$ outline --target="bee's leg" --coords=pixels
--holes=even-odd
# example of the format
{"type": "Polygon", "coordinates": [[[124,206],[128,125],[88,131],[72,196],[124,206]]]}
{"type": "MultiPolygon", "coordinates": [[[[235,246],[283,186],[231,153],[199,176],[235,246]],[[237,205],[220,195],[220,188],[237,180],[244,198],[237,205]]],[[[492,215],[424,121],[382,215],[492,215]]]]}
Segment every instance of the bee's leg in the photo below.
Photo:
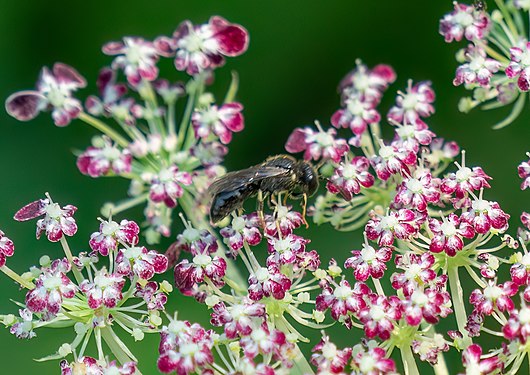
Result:
{"type": "Polygon", "coordinates": [[[302,210],[303,208],[302,215],[303,222],[305,225],[307,229],[309,227],[308,223],[306,219],[307,203],[307,194],[304,193],[303,195],[302,210]]]}
{"type": "Polygon", "coordinates": [[[271,202],[270,208],[276,207],[278,204],[277,200],[276,199],[273,194],[271,194],[270,199],[270,204],[271,202]]]}
{"type": "Polygon", "coordinates": [[[265,228],[265,224],[264,213],[263,208],[264,210],[264,205],[265,197],[263,196],[263,192],[260,190],[258,190],[257,203],[257,212],[259,221],[259,225],[263,228],[265,228]]]}
{"type": "Polygon", "coordinates": [[[283,200],[283,205],[286,206],[287,206],[287,200],[289,196],[288,192],[284,197],[283,200]]]}

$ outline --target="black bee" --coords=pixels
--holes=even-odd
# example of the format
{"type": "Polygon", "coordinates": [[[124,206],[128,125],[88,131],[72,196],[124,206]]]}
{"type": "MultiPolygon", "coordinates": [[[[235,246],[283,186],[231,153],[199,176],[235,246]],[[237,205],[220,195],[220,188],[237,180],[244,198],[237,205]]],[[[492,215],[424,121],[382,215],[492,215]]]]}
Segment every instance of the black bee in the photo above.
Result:
{"type": "Polygon", "coordinates": [[[220,221],[235,210],[241,208],[244,202],[249,198],[258,195],[258,213],[263,222],[263,202],[267,197],[285,193],[285,198],[290,197],[297,199],[304,198],[303,215],[305,219],[307,197],[315,193],[319,185],[317,172],[309,162],[298,160],[287,155],[278,155],[267,158],[263,163],[241,170],[228,173],[214,181],[208,189],[209,195],[213,197],[210,209],[210,216],[213,223],[220,221]]]}

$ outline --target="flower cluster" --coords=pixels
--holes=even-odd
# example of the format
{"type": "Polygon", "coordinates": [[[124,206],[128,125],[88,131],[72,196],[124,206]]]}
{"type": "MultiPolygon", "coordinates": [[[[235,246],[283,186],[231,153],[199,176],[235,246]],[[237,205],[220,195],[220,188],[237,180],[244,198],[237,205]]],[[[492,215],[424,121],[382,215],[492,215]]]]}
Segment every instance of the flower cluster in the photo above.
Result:
{"type": "Polygon", "coordinates": [[[224,172],[221,163],[234,133],[244,129],[243,106],[233,100],[237,90],[237,76],[222,103],[216,104],[213,95],[205,90],[212,80],[215,69],[224,65],[226,57],[240,56],[248,48],[248,32],[242,27],[217,16],[211,18],[206,24],[194,25],[188,21],[182,22],[171,36],[160,36],[151,41],[136,37],[126,37],[121,41],[107,43],[103,47],[103,53],[115,57],[110,66],[102,69],[97,80],[98,95],[89,95],[84,104],[74,96],[77,90],[86,87],[85,79],[73,68],[63,63],[56,63],[51,70],[43,68],[35,91],[21,91],[10,96],[6,102],[7,112],[20,121],[32,120],[40,112],[51,111],[56,125],[66,127],[73,119],[78,119],[97,129],[101,134],[92,139],[92,145],[78,155],[77,166],[82,174],[95,178],[105,176],[121,176],[130,180],[129,198],[117,204],[107,204],[101,212],[107,217],[140,204],[146,204],[145,213],[148,229],[144,232],[149,243],[157,243],[161,235],[169,237],[173,210],[178,206],[188,216],[194,219],[196,210],[204,210],[204,202],[195,198],[203,195],[210,182],[224,172]],[[159,77],[158,62],[165,58],[173,59],[175,68],[191,76],[187,83],[171,82],[159,77]],[[176,103],[186,97],[187,103],[182,114],[176,114],[176,103]],[[123,74],[125,82],[120,81],[123,74]]]}
{"type": "MultiPolygon", "coordinates": [[[[138,246],[139,227],[134,221],[122,220],[119,224],[111,220],[102,222],[98,231],[92,234],[89,243],[92,252],[72,253],[65,236],[76,235],[77,227],[73,214],[77,208],[69,204],[62,208],[47,195],[46,199],[37,200],[21,208],[15,215],[15,220],[23,221],[41,217],[37,222],[37,238],[45,231],[49,241],[60,243],[66,257],[52,260],[48,255],[41,256],[38,266],[31,267],[30,272],[20,275],[5,266],[1,267],[3,272],[27,290],[24,303],[20,303],[20,318],[13,315],[2,315],[4,325],[19,339],[35,338],[37,330],[43,327],[72,327],[74,332],[73,339],[69,339],[52,355],[44,360],[61,359],[61,374],[91,373],[96,374],[112,373],[130,375],[137,373],[136,358],[120,338],[123,333],[133,336],[136,341],[142,340],[145,334],[158,332],[168,294],[173,289],[167,281],[158,282],[151,279],[155,273],[163,273],[168,268],[168,259],[155,251],[138,246]],[[88,343],[94,340],[98,349],[97,356],[88,356],[88,343]],[[101,349],[104,341],[111,351],[105,354],[101,349]],[[71,353],[75,356],[71,363],[66,359],[71,353]],[[110,358],[119,360],[120,364],[110,358]]],[[[2,234],[1,247],[4,258],[13,254],[13,242],[2,234]]]]}
{"type": "MultiPolygon", "coordinates": [[[[76,70],[58,62],[51,71],[44,68],[36,90],[13,94],[6,102],[7,111],[18,120],[29,120],[42,111],[51,111],[56,124],[63,127],[76,117],[102,132],[76,160],[81,173],[94,177],[114,175],[130,179],[129,199],[117,205],[107,205],[98,230],[89,237],[90,252],[72,253],[67,238],[76,235],[75,206],[55,204],[50,196],[28,204],[14,214],[17,221],[37,219],[37,238],[45,233],[50,242],[59,242],[66,256],[53,260],[46,256],[22,276],[5,265],[14,252],[13,242],[0,231],[0,270],[28,291],[17,316],[0,315],[2,323],[18,338],[33,338],[40,327],[71,327],[75,334],[48,359],[60,359],[62,374],[139,374],[137,360],[120,335],[130,335],[138,342],[147,333],[160,333],[157,365],[160,372],[182,374],[288,374],[293,372],[327,374],[394,374],[401,367],[394,361],[399,351],[406,374],[418,374],[417,360],[435,367],[437,373],[449,373],[443,353],[460,350],[466,373],[518,373],[529,352],[527,339],[530,334],[530,214],[522,212],[521,225],[514,237],[508,235],[510,217],[496,201],[488,200],[491,177],[480,166],[472,166],[456,143],[443,141],[429,127],[436,95],[429,81],[408,81],[405,91],[398,91],[394,105],[384,115],[380,107],[385,92],[397,77],[390,65],[369,67],[360,62],[339,84],[340,108],[330,115],[330,126],[296,127],[285,143],[287,152],[303,154],[327,184],[308,210],[314,224],[328,223],[341,232],[363,229],[364,243],[350,246],[350,255],[334,248],[334,259],[323,260],[301,227],[307,219],[291,205],[291,191],[269,194],[265,211],[232,213],[213,228],[207,217],[208,185],[223,172],[222,162],[234,133],[244,130],[243,105],[233,101],[238,84],[235,76],[224,101],[218,104],[205,89],[227,57],[241,55],[249,45],[246,29],[215,16],[202,26],[183,22],[171,36],[159,36],[153,41],[129,37],[105,45],[102,52],[115,57],[110,67],[103,68],[97,82],[100,95],[87,97],[84,106],[72,94],[86,83],[76,70]],[[140,245],[140,226],[133,220],[114,221],[111,216],[144,202],[148,243],[170,235],[174,209],[180,207],[185,228],[164,254],[140,245]],[[177,291],[210,309],[210,328],[164,313],[172,286],[166,281],[158,281],[170,267],[177,291]],[[361,341],[340,349],[323,330],[333,323],[346,330],[359,330],[361,341]],[[192,76],[186,84],[159,79],[158,60],[172,58],[175,68],[192,76]],[[306,359],[302,352],[306,328],[322,330],[322,338],[306,359]],[[493,335],[500,340],[484,348],[475,341],[482,335],[493,335]],[[176,101],[188,97],[177,127],[176,101]],[[393,136],[383,140],[381,125],[384,117],[393,136]],[[459,281],[464,274],[476,285],[470,288],[459,281]],[[448,322],[454,329],[446,333],[441,322],[448,322]],[[106,124],[112,118],[119,130],[106,124]],[[93,346],[98,353],[88,355],[93,346]]],[[[529,10],[528,2],[514,1],[508,6],[498,0],[499,9],[489,16],[479,2],[472,6],[455,3],[455,10],[443,18],[439,29],[447,41],[467,39],[472,43],[461,55],[462,64],[454,81],[474,89],[474,98],[461,104],[470,107],[488,99],[503,104],[517,100],[510,121],[518,114],[529,87],[527,41],[522,39],[519,9],[529,10]],[[495,48],[511,52],[507,59],[495,48]]],[[[530,166],[526,160],[518,168],[523,190],[529,188],[530,166]]]]}
{"type": "Polygon", "coordinates": [[[460,111],[467,112],[480,105],[483,109],[491,109],[511,105],[513,111],[504,119],[493,127],[498,129],[508,125],[518,117],[524,108],[527,93],[530,89],[530,46],[527,27],[522,20],[527,18],[528,6],[526,1],[512,1],[502,0],[495,2],[498,8],[488,13],[482,1],[477,1],[472,6],[454,1],[454,10],[443,17],[440,21],[439,31],[447,43],[464,41],[469,44],[457,53],[458,68],[453,82],[455,86],[464,85],[466,89],[472,91],[472,95],[461,99],[459,106],[460,111]]]}

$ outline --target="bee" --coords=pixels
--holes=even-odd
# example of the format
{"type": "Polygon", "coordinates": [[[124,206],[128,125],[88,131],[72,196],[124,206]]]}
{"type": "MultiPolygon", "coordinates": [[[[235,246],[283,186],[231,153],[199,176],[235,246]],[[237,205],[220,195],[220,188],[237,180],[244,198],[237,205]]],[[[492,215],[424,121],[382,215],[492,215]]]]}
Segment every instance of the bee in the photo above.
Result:
{"type": "Polygon", "coordinates": [[[290,197],[296,199],[303,198],[303,216],[305,221],[307,197],[312,195],[317,191],[319,184],[317,172],[309,162],[303,160],[299,160],[287,155],[278,155],[267,158],[263,163],[245,169],[228,173],[214,181],[208,188],[208,192],[212,198],[210,209],[210,216],[212,223],[218,222],[234,211],[241,208],[245,201],[249,198],[257,195],[258,207],[257,211],[260,216],[260,222],[263,223],[263,203],[268,196],[274,201],[274,196],[285,194],[284,199],[290,197]]]}

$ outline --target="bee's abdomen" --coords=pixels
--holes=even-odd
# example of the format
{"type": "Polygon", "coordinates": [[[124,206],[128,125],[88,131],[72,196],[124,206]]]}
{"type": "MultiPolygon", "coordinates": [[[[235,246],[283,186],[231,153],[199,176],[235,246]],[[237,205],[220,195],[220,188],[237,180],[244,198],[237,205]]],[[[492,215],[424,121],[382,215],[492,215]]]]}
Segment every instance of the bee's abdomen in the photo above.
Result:
{"type": "Polygon", "coordinates": [[[243,188],[234,190],[220,192],[214,196],[210,209],[210,216],[213,223],[215,223],[221,220],[227,216],[232,212],[237,209],[241,207],[246,199],[250,197],[250,196],[257,191],[248,186],[243,188]]]}

